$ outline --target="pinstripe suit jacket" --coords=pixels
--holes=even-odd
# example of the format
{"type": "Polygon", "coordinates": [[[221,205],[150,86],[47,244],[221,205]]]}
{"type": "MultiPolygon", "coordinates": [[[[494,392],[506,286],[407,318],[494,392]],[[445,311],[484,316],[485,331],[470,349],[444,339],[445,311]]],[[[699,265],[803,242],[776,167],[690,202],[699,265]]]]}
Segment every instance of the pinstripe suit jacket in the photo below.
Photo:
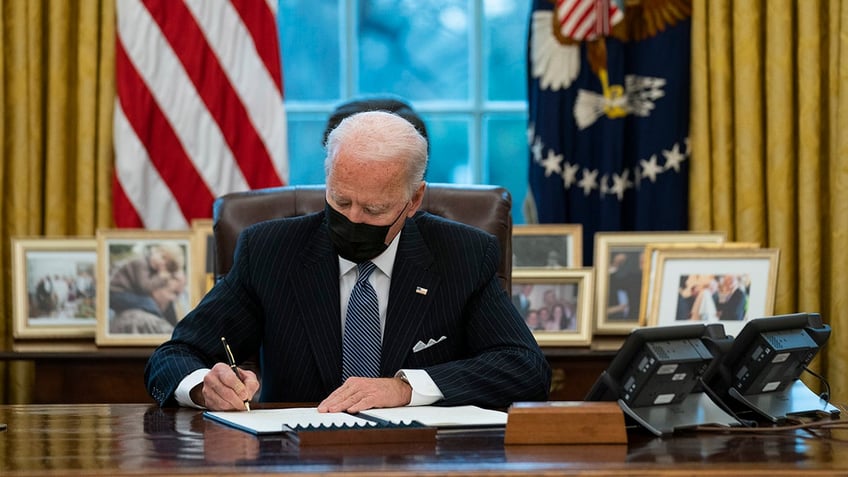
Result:
{"type": "MultiPolygon", "coordinates": [[[[264,222],[245,229],[238,239],[233,268],[176,327],[171,339],[156,350],[148,361],[144,376],[149,393],[161,405],[174,404],[174,389],[188,373],[226,360],[220,337],[225,336],[238,360],[260,354],[261,382],[260,401],[272,402],[319,402],[342,384],[341,325],[338,259],[331,244],[323,211],[310,215],[264,222]]],[[[390,289],[381,360],[381,376],[393,376],[398,369],[425,369],[445,395],[444,405],[476,404],[487,407],[504,407],[515,401],[548,399],[551,370],[538,345],[495,276],[500,248],[495,237],[480,230],[420,211],[405,223],[398,247],[390,289]],[[444,337],[442,342],[414,353],[414,344],[444,337]],[[426,294],[415,293],[418,286],[428,289],[426,294]]]]}

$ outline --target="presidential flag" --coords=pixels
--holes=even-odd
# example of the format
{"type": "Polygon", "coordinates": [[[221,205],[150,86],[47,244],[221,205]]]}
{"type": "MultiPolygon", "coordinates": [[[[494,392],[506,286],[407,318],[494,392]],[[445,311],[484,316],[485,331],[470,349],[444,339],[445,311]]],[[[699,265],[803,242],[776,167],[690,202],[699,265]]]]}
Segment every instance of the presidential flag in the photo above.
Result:
{"type": "Polygon", "coordinates": [[[186,229],[193,218],[211,218],[213,199],[225,193],[286,184],[288,176],[286,125],[283,103],[282,72],[276,16],[277,0],[117,0],[116,74],[117,96],[114,117],[115,164],[113,186],[114,219],[117,226],[153,229],[186,229]]]}
{"type": "Polygon", "coordinates": [[[579,223],[583,225],[583,263],[592,264],[593,238],[596,231],[686,230],[688,226],[689,90],[691,6],[689,0],[648,0],[620,3],[610,0],[535,0],[530,20],[528,47],[528,103],[529,181],[532,203],[539,223],[579,223]]]}

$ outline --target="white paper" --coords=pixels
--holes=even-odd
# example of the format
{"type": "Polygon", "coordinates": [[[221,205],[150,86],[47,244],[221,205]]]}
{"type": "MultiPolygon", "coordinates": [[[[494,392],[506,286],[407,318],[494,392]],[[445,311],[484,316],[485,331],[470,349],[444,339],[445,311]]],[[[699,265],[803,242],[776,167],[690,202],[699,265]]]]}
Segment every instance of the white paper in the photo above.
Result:
{"type": "Polygon", "coordinates": [[[414,420],[426,426],[439,427],[456,427],[505,426],[507,421],[507,413],[499,411],[485,409],[471,405],[465,406],[444,407],[436,406],[416,406],[376,409],[372,409],[359,413],[396,423],[409,423],[414,420]]]}
{"type": "Polygon", "coordinates": [[[242,411],[206,411],[205,415],[229,425],[257,434],[277,433],[291,431],[298,427],[339,426],[376,426],[375,422],[345,413],[319,413],[316,408],[286,408],[284,409],[259,409],[248,412],[242,411]]]}

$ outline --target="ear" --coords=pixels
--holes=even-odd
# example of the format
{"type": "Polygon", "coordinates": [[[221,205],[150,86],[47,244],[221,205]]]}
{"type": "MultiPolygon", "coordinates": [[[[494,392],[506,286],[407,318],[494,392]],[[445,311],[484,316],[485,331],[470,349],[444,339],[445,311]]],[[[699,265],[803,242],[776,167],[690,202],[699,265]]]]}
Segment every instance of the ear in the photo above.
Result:
{"type": "Polygon", "coordinates": [[[407,217],[412,217],[419,209],[422,204],[424,195],[426,190],[426,182],[422,181],[414,193],[411,199],[411,206],[408,213],[407,212],[407,217]]]}

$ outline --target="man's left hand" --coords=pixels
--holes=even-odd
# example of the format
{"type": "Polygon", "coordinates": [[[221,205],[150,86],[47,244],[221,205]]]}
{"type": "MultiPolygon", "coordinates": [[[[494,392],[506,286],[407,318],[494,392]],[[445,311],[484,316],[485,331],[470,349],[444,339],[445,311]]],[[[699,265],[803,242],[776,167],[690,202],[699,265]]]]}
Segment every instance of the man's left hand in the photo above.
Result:
{"type": "Polygon", "coordinates": [[[356,413],[368,409],[406,406],[411,401],[412,391],[410,385],[399,378],[373,378],[351,377],[318,405],[318,412],[343,412],[356,413]]]}

